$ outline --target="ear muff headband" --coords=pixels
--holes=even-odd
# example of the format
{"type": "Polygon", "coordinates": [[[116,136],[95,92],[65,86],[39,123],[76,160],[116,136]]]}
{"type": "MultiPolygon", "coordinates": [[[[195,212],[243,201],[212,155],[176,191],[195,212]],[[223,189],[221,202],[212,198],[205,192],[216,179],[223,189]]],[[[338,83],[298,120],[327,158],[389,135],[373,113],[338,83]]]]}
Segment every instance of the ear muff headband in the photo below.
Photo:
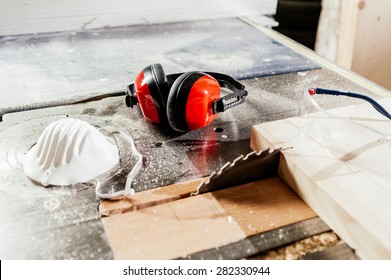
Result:
{"type": "MultiPolygon", "coordinates": [[[[202,73],[207,74],[211,76],[216,79],[221,87],[226,88],[232,91],[232,93],[224,96],[214,102],[213,109],[214,113],[223,112],[231,108],[244,102],[245,98],[248,94],[246,90],[244,85],[237,80],[231,76],[225,74],[214,72],[199,72],[202,73]]],[[[167,83],[170,89],[173,84],[180,76],[185,73],[177,73],[173,74],[167,75],[167,83]]]]}

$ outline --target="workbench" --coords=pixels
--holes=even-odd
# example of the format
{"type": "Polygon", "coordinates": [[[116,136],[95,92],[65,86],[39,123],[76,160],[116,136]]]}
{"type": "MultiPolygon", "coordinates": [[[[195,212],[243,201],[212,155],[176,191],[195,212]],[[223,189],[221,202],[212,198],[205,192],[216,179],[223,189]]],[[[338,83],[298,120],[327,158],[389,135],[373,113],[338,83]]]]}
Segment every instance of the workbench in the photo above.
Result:
{"type": "MultiPolygon", "coordinates": [[[[251,151],[250,145],[251,127],[256,124],[297,116],[301,98],[309,87],[325,87],[358,92],[379,98],[389,92],[353,73],[339,67],[285,37],[246,18],[234,18],[209,21],[103,29],[73,33],[57,33],[35,36],[28,35],[0,38],[1,121],[0,126],[0,224],[0,259],[115,259],[97,208],[101,202],[96,198],[93,186],[81,184],[70,187],[43,187],[32,183],[23,173],[20,161],[48,123],[61,118],[72,117],[82,119],[96,126],[115,124],[129,132],[143,157],[143,168],[132,184],[137,193],[202,178],[209,175],[227,162],[251,151]],[[249,95],[242,108],[221,114],[212,124],[199,130],[186,133],[173,133],[147,122],[139,110],[125,107],[123,91],[142,68],[156,62],[160,62],[168,73],[198,70],[223,72],[234,76],[243,82],[249,95]]],[[[182,256],[186,259],[293,258],[312,259],[357,259],[355,254],[318,216],[278,228],[222,246],[182,256]]],[[[322,108],[329,109],[358,103],[362,101],[325,96],[318,100],[322,108]]]]}

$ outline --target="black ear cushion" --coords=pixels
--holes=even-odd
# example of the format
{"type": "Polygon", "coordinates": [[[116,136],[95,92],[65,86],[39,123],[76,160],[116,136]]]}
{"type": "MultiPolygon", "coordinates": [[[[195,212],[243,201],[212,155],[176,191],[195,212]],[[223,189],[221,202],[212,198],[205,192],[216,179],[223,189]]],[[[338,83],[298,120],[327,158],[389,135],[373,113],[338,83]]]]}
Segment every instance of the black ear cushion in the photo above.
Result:
{"type": "Polygon", "coordinates": [[[144,75],[147,81],[149,90],[154,100],[155,106],[158,112],[160,121],[163,125],[167,125],[166,106],[169,91],[169,87],[167,81],[167,79],[162,66],[159,64],[154,64],[149,66],[144,69],[144,75]]]}
{"type": "Polygon", "coordinates": [[[158,88],[159,88],[160,92],[165,98],[166,101],[168,96],[168,88],[167,79],[165,73],[161,64],[154,64],[149,67],[151,67],[151,71],[158,88]]]}
{"type": "Polygon", "coordinates": [[[171,87],[168,95],[167,104],[167,116],[169,125],[175,130],[185,132],[190,130],[187,124],[186,117],[186,106],[191,89],[194,83],[200,78],[207,74],[200,72],[196,72],[188,72],[183,74],[177,78],[171,87]]]}

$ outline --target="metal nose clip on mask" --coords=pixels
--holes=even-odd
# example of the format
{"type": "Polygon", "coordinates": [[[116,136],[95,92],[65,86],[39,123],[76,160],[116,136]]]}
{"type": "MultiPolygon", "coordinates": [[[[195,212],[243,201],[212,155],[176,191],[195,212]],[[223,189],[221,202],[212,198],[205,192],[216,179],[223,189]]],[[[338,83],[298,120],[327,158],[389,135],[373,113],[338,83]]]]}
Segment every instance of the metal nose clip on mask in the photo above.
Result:
{"type": "Polygon", "coordinates": [[[111,133],[120,133],[130,145],[130,149],[133,154],[137,158],[136,163],[127,178],[125,188],[120,191],[103,193],[100,188],[102,183],[99,179],[101,175],[114,170],[120,165],[120,160],[119,151],[117,145],[102,134],[98,129],[83,121],[70,118],[68,118],[53,122],[46,127],[36,143],[26,154],[23,161],[23,169],[26,175],[35,181],[40,183],[44,186],[53,185],[57,186],[70,185],[78,183],[96,182],[96,193],[98,197],[106,199],[128,194],[132,193],[131,182],[141,167],[141,156],[136,149],[131,138],[126,132],[116,128],[106,128],[111,133]]]}

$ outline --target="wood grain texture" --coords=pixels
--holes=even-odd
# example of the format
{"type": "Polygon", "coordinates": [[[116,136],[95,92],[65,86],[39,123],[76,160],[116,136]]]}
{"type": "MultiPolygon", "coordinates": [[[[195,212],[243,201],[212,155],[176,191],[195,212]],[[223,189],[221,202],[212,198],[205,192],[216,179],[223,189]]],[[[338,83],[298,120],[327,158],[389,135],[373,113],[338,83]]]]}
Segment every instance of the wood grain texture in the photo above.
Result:
{"type": "Polygon", "coordinates": [[[101,216],[108,216],[114,214],[119,214],[123,213],[137,210],[177,200],[184,197],[189,197],[191,193],[195,191],[198,185],[202,183],[204,179],[199,179],[191,181],[183,183],[179,183],[172,185],[152,189],[140,192],[133,196],[125,197],[120,200],[105,200],[100,203],[99,208],[99,212],[101,216]]]}
{"type": "Polygon", "coordinates": [[[316,43],[315,49],[321,55],[331,60],[348,69],[351,69],[353,57],[353,51],[355,47],[355,37],[357,32],[361,32],[357,28],[357,20],[360,8],[359,9],[360,3],[365,1],[355,0],[322,0],[322,11],[319,20],[316,43]]]}
{"type": "Polygon", "coordinates": [[[355,39],[355,43],[352,56],[352,70],[380,85],[391,91],[391,81],[389,77],[389,74],[391,70],[391,38],[389,35],[389,29],[391,25],[391,19],[390,15],[391,7],[391,2],[386,0],[379,0],[377,1],[361,1],[361,5],[359,5],[359,11],[357,17],[357,29],[355,39]]]}
{"type": "Polygon", "coordinates": [[[319,22],[317,35],[316,50],[319,54],[355,72],[388,89],[391,89],[391,83],[389,78],[389,73],[391,69],[391,51],[389,47],[391,42],[390,36],[388,36],[391,19],[389,15],[391,6],[391,2],[386,0],[371,1],[353,0],[322,0],[322,11],[319,22]]]}
{"type": "Polygon", "coordinates": [[[319,20],[315,45],[315,49],[317,53],[323,57],[328,59],[332,61],[336,61],[337,56],[338,42],[339,35],[337,31],[340,27],[339,14],[341,2],[340,0],[322,0],[322,7],[320,15],[319,20]]]}
{"type": "MultiPolygon", "coordinates": [[[[315,213],[284,183],[277,177],[272,178],[211,193],[184,198],[121,214],[113,214],[102,219],[115,259],[171,259],[183,257],[201,251],[222,246],[245,239],[247,237],[311,218],[316,217],[315,213]]],[[[161,188],[162,193],[166,188],[161,188]]],[[[137,193],[134,200],[137,200],[137,193]]]]}
{"type": "Polygon", "coordinates": [[[339,39],[338,41],[336,62],[346,68],[351,69],[353,58],[353,50],[356,44],[355,39],[356,33],[360,31],[357,28],[357,19],[359,12],[360,0],[345,0],[340,3],[339,17],[337,21],[340,25],[338,31],[337,31],[339,39]]]}
{"type": "MultiPolygon", "coordinates": [[[[390,123],[367,103],[333,110],[329,112],[320,112],[304,116],[262,124],[254,126],[251,142],[252,149],[258,150],[265,146],[272,147],[293,147],[284,151],[280,164],[279,174],[349,246],[356,250],[358,257],[366,259],[389,259],[391,255],[391,222],[388,215],[391,211],[391,176],[389,171],[391,167],[391,155],[390,142],[391,128],[390,123]]],[[[383,99],[380,103],[386,108],[391,109],[391,99],[383,99]]]]}

